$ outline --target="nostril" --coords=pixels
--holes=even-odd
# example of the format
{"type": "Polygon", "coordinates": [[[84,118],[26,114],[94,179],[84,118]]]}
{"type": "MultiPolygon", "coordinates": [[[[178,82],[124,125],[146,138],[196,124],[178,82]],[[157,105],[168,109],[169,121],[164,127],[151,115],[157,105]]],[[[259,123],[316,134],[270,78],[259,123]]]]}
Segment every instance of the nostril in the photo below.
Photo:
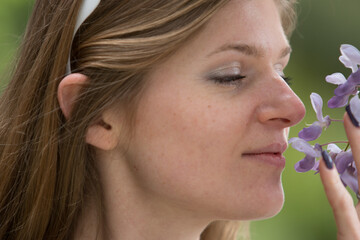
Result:
{"type": "Polygon", "coordinates": [[[269,94],[270,98],[266,99],[261,103],[257,109],[258,120],[263,123],[275,123],[285,127],[289,127],[294,125],[301,121],[305,114],[305,108],[303,104],[300,99],[296,95],[296,94],[291,91],[287,92],[274,92],[275,96],[273,94],[269,94]]]}
{"type": "Polygon", "coordinates": [[[273,118],[269,120],[272,121],[281,121],[283,123],[288,124],[292,123],[290,122],[292,121],[286,118],[273,118]]]}

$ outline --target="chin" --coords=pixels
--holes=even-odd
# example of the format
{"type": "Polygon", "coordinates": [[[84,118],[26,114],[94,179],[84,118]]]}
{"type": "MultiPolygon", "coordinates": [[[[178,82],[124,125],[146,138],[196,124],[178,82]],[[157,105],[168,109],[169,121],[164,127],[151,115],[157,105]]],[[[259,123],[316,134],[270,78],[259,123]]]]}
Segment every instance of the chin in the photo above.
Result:
{"type": "Polygon", "coordinates": [[[257,195],[255,199],[248,205],[248,209],[247,213],[248,213],[247,219],[243,219],[248,221],[257,220],[261,220],[273,217],[277,215],[282,209],[284,204],[284,193],[282,187],[280,188],[271,190],[263,191],[263,193],[257,195]]]}
{"type": "Polygon", "coordinates": [[[267,219],[273,217],[279,213],[283,207],[284,203],[284,195],[282,191],[277,192],[272,192],[271,194],[259,196],[259,195],[249,201],[244,202],[233,205],[227,207],[229,208],[223,208],[221,213],[222,217],[221,219],[231,220],[250,221],[267,219]]]}
{"type": "Polygon", "coordinates": [[[282,190],[281,192],[277,193],[272,193],[267,196],[261,201],[260,200],[259,207],[257,213],[258,216],[253,216],[255,217],[251,220],[260,220],[270,218],[275,216],[282,210],[284,203],[284,194],[282,190]]]}

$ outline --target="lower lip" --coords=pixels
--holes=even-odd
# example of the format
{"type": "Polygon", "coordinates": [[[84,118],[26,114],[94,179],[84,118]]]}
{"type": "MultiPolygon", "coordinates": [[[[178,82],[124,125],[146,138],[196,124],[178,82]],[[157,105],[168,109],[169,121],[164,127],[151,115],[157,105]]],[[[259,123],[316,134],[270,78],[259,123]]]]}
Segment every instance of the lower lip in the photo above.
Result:
{"type": "Polygon", "coordinates": [[[285,166],[285,158],[282,154],[278,153],[262,153],[258,154],[243,154],[243,157],[250,158],[255,160],[262,161],[269,164],[273,165],[280,168],[284,168],[285,166]]]}

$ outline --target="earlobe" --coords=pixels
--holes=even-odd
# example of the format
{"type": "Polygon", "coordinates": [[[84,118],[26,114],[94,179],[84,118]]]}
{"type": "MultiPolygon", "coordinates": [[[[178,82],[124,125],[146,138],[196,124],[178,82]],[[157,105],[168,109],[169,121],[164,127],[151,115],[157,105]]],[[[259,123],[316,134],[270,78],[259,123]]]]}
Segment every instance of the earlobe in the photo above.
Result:
{"type": "Polygon", "coordinates": [[[69,119],[75,102],[78,97],[79,93],[81,89],[88,80],[88,77],[82,74],[76,73],[74,74],[70,74],[63,79],[60,83],[58,87],[57,95],[59,104],[62,111],[66,119],[69,119]]]}

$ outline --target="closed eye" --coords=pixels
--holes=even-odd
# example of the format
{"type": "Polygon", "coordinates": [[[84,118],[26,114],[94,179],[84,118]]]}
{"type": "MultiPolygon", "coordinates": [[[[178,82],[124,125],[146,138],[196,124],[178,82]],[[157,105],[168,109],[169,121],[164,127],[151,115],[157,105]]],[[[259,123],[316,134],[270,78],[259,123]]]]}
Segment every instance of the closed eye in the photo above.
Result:
{"type": "Polygon", "coordinates": [[[226,75],[224,76],[213,76],[209,78],[211,80],[215,82],[215,83],[227,85],[232,85],[236,84],[240,81],[246,77],[247,76],[239,75],[226,75]]]}

